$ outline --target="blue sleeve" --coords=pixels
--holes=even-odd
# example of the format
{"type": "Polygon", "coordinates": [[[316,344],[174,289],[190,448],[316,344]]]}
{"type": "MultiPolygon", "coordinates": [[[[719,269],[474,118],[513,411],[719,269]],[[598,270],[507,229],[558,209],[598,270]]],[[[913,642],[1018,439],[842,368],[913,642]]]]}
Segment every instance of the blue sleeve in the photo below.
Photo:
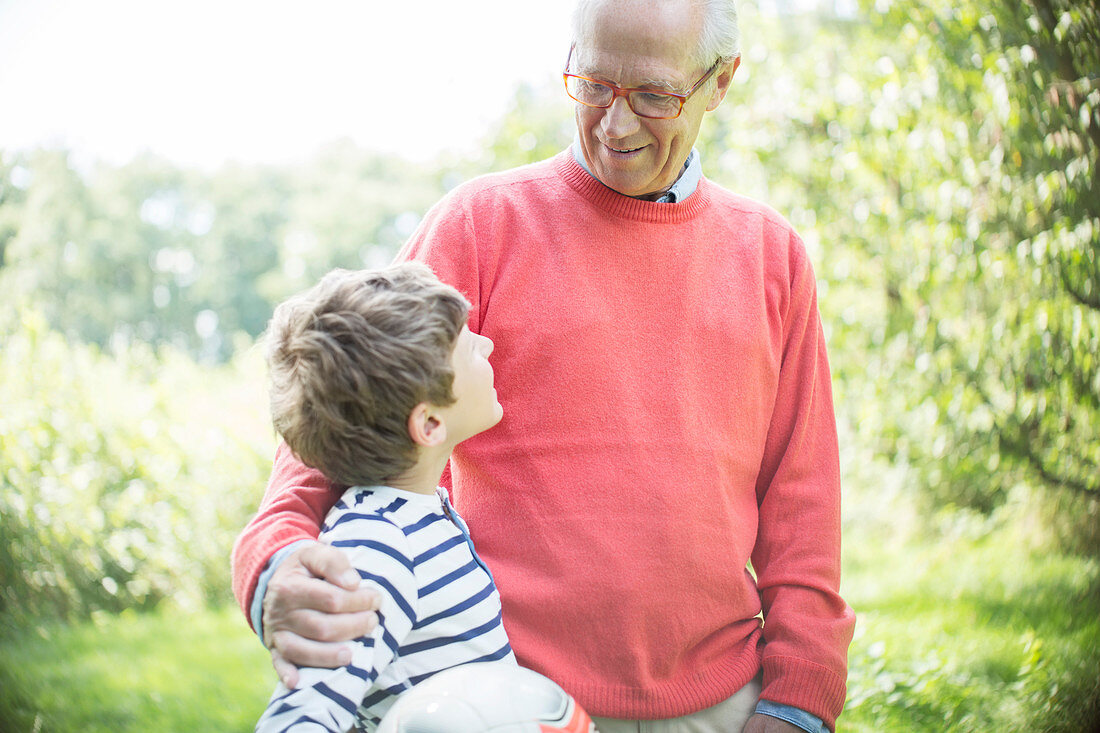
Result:
{"type": "Polygon", "coordinates": [[[812,714],[795,707],[761,699],[756,705],[756,713],[778,718],[798,727],[810,733],[829,733],[822,720],[812,714]]]}

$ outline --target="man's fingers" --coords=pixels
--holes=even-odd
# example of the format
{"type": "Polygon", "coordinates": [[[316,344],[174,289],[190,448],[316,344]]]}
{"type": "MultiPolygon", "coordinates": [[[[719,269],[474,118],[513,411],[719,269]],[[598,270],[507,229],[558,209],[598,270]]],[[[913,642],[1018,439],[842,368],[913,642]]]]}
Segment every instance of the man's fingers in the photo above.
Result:
{"type": "Polygon", "coordinates": [[[348,556],[336,548],[329,545],[318,543],[307,547],[299,552],[299,560],[304,568],[315,577],[321,578],[349,590],[353,590],[360,585],[360,576],[351,565],[348,556]]]}
{"type": "Polygon", "coordinates": [[[272,664],[283,683],[290,689],[298,684],[298,666],[336,668],[351,662],[350,640],[369,635],[377,625],[380,598],[374,590],[359,586],[359,577],[343,553],[329,546],[316,544],[293,553],[282,562],[270,580],[263,601],[263,624],[265,641],[272,651],[272,664]],[[346,571],[355,576],[355,582],[344,588],[316,575],[340,574],[346,571]]]}
{"type": "Polygon", "coordinates": [[[270,580],[264,600],[265,612],[265,628],[267,628],[266,614],[274,612],[277,616],[282,608],[286,614],[297,609],[308,609],[325,613],[352,613],[378,610],[379,600],[378,594],[370,588],[366,587],[348,590],[317,578],[312,578],[302,574],[278,573],[270,580]]]}
{"type": "Polygon", "coordinates": [[[283,684],[289,689],[294,689],[297,685],[299,677],[298,668],[281,656],[277,649],[272,648],[271,653],[272,665],[283,684]]]}
{"type": "MultiPolygon", "coordinates": [[[[272,663],[288,688],[292,686],[285,681],[289,674],[284,674],[284,668],[280,665],[311,667],[334,668],[349,664],[352,658],[351,647],[346,643],[329,643],[313,641],[287,631],[279,631],[272,635],[272,663]]],[[[294,670],[294,677],[297,678],[297,670],[294,670]]],[[[295,685],[298,679],[294,679],[295,685]]]]}
{"type": "Polygon", "coordinates": [[[329,637],[329,641],[345,641],[349,639],[356,639],[372,634],[378,623],[378,614],[372,610],[363,612],[345,613],[325,617],[322,631],[322,635],[329,637]]]}
{"type": "Polygon", "coordinates": [[[275,634],[280,631],[286,631],[309,640],[326,643],[347,641],[369,635],[377,624],[377,614],[372,611],[332,614],[308,610],[298,610],[276,618],[278,622],[269,627],[272,632],[268,640],[268,646],[277,646],[275,634]]]}

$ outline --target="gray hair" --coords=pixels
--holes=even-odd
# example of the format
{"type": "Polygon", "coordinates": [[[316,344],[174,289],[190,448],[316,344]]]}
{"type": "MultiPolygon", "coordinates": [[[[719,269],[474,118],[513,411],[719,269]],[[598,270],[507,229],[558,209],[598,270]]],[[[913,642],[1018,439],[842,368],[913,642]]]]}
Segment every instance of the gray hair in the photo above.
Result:
{"type": "Polygon", "coordinates": [[[700,42],[698,63],[708,66],[717,58],[728,62],[741,55],[739,20],[735,0],[702,0],[704,12],[704,22],[700,42]]]}
{"type": "MultiPolygon", "coordinates": [[[[693,58],[697,65],[708,68],[718,59],[728,62],[741,55],[739,22],[735,0],[690,0],[703,10],[703,26],[700,33],[699,45],[693,58]]],[[[572,16],[572,42],[579,45],[585,39],[595,10],[608,0],[578,0],[572,16]]],[[[654,2],[668,0],[648,0],[654,2]]]]}

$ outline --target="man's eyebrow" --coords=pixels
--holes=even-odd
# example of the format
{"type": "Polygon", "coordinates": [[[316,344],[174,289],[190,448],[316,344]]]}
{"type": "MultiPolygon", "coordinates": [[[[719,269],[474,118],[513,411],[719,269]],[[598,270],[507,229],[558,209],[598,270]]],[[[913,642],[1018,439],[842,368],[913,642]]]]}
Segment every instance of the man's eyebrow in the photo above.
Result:
{"type": "Polygon", "coordinates": [[[639,88],[654,88],[658,90],[670,92],[678,94],[683,94],[682,87],[666,80],[648,80],[639,85],[639,88]]]}
{"type": "MultiPolygon", "coordinates": [[[[636,86],[628,87],[634,89],[654,89],[658,91],[665,91],[677,94],[684,94],[685,92],[682,86],[669,81],[666,79],[653,79],[649,80],[645,80],[636,86]]],[[[575,73],[590,79],[620,86],[610,81],[597,70],[579,68],[575,73]]]]}

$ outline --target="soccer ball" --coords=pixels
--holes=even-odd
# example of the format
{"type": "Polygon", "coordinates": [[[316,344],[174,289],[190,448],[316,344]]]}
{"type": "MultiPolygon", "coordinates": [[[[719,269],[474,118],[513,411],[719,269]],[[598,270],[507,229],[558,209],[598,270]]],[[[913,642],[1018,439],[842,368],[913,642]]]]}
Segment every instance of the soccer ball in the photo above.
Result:
{"type": "Polygon", "coordinates": [[[534,671],[505,662],[485,662],[462,665],[445,670],[427,679],[401,695],[382,720],[377,733],[596,733],[596,729],[586,712],[557,684],[534,671]]]}

